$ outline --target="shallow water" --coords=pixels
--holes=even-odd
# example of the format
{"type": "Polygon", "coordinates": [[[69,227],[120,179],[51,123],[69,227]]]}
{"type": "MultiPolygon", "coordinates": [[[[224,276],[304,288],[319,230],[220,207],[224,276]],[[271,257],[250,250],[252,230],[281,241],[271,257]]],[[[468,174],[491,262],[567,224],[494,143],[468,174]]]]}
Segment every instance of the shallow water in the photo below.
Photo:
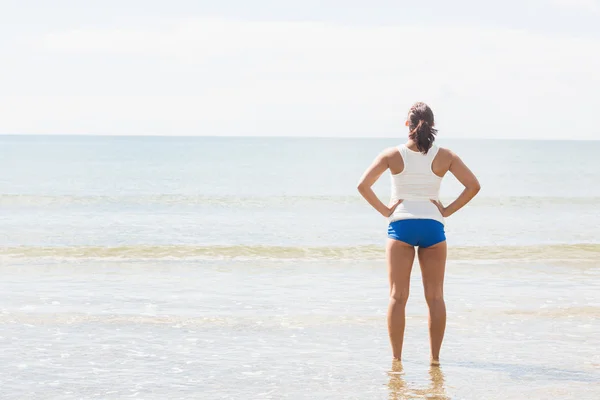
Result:
{"type": "Polygon", "coordinates": [[[62,263],[5,267],[0,300],[2,388],[14,398],[216,398],[455,398],[517,399],[522,398],[597,398],[600,393],[600,337],[600,269],[596,266],[486,263],[482,264],[449,263],[447,282],[448,326],[440,370],[429,370],[426,312],[417,265],[413,271],[412,292],[408,307],[403,372],[391,363],[385,324],[387,282],[381,262],[293,262],[285,266],[275,262],[225,261],[205,262],[166,261],[62,263]]]}
{"type": "MultiPolygon", "coordinates": [[[[600,234],[598,141],[583,146],[557,142],[537,143],[447,141],[482,179],[483,191],[473,204],[447,222],[450,251],[445,291],[448,310],[448,325],[440,369],[428,367],[427,311],[422,292],[418,265],[414,265],[402,366],[392,364],[385,323],[388,287],[383,254],[385,223],[355,195],[355,180],[379,149],[390,144],[389,140],[134,138],[0,138],[0,271],[0,399],[138,398],[143,399],[395,399],[416,398],[459,399],[600,399],[600,234]],[[547,161],[554,153],[578,162],[557,164],[547,161]],[[496,150],[482,155],[480,147],[496,150]]],[[[457,193],[456,181],[445,182],[443,194],[448,199],[457,193]]],[[[388,182],[385,177],[376,189],[385,196],[388,182]]]]}

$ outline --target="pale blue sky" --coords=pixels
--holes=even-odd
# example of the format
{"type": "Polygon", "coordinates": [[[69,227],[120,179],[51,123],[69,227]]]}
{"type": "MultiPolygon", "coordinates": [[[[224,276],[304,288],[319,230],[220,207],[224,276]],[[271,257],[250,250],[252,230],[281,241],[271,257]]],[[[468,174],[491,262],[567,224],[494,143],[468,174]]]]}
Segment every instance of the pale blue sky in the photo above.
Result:
{"type": "Polygon", "coordinates": [[[0,134],[257,135],[332,136],[391,136],[404,134],[403,121],[408,107],[419,99],[433,106],[441,133],[447,137],[600,139],[600,132],[594,121],[600,101],[600,0],[511,0],[499,2],[464,1],[313,1],[131,1],[26,1],[0,0],[0,134]]]}

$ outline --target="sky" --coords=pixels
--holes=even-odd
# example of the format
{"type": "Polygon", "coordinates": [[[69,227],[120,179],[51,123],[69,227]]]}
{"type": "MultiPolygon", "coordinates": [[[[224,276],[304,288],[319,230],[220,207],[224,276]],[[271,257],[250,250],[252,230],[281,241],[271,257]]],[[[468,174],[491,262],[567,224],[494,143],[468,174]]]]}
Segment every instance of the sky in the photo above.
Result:
{"type": "Polygon", "coordinates": [[[0,0],[0,134],[279,136],[387,137],[405,134],[404,120],[409,107],[416,101],[426,101],[434,111],[439,134],[451,138],[552,139],[600,139],[600,130],[595,122],[600,95],[600,0],[511,0],[484,2],[478,0],[432,1],[352,0],[219,0],[86,0],[0,0]]]}

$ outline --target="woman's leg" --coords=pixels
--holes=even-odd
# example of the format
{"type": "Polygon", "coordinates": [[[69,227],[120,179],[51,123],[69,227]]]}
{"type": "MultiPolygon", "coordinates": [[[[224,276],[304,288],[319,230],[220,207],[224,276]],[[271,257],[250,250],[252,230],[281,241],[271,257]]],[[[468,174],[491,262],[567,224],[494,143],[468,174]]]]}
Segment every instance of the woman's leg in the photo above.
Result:
{"type": "Polygon", "coordinates": [[[429,310],[429,326],[432,365],[439,363],[439,355],[445,331],[446,321],[446,310],[443,293],[443,289],[446,259],[447,247],[446,242],[444,241],[430,247],[418,249],[418,256],[422,274],[425,296],[429,310]]]}
{"type": "Polygon", "coordinates": [[[405,307],[409,296],[410,276],[415,255],[415,251],[414,247],[404,242],[388,239],[387,250],[387,258],[390,287],[390,299],[387,318],[389,335],[393,352],[393,357],[398,360],[401,360],[405,322],[405,307]]]}

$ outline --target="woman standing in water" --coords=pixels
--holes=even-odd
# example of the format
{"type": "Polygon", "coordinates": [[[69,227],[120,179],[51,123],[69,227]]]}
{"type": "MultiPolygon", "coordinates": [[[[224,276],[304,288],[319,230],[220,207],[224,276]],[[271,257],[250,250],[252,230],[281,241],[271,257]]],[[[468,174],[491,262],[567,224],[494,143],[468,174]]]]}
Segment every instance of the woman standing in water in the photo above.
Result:
{"type": "Polygon", "coordinates": [[[364,173],[358,185],[359,192],[377,211],[389,220],[387,250],[387,258],[390,286],[390,301],[388,311],[388,328],[394,359],[401,360],[405,323],[405,308],[409,294],[410,275],[416,252],[421,267],[425,296],[429,311],[429,328],[432,366],[439,364],[439,355],[446,324],[446,311],[443,293],[443,286],[447,251],[444,227],[444,218],[449,217],[468,203],[481,190],[478,180],[457,155],[449,150],[434,145],[436,132],[433,112],[426,104],[419,102],[411,106],[406,123],[409,131],[407,143],[384,150],[364,173]],[[439,192],[441,180],[449,170],[466,188],[455,201],[445,207],[439,202],[439,192]],[[392,184],[391,201],[389,207],[381,202],[371,187],[388,168],[390,170],[392,184]]]}

